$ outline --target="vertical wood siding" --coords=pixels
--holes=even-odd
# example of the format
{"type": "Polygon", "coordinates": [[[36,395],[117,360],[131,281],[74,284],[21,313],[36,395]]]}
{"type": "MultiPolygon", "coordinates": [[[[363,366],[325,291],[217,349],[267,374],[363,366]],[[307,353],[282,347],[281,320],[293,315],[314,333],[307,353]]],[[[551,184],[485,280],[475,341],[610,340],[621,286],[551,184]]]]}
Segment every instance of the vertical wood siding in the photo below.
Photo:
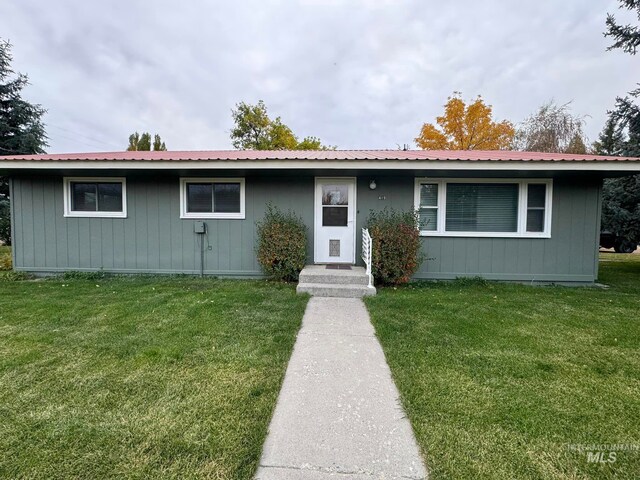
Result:
{"type": "MultiPolygon", "coordinates": [[[[62,177],[17,177],[13,179],[13,195],[16,268],[23,270],[49,272],[68,270],[101,270],[117,272],[182,273],[200,273],[200,246],[198,236],[193,233],[194,219],[180,219],[179,177],[154,179],[127,178],[128,218],[65,218],[63,214],[63,190],[62,177]]],[[[205,273],[238,276],[257,276],[261,273],[255,255],[256,220],[262,219],[269,201],[284,210],[293,209],[310,226],[308,251],[312,260],[313,190],[313,177],[272,178],[246,177],[246,216],[244,220],[220,219],[204,219],[209,231],[205,237],[205,273]]]]}
{"type": "MultiPolygon", "coordinates": [[[[423,252],[427,259],[414,277],[424,279],[452,279],[465,276],[479,276],[489,279],[523,281],[592,282],[597,278],[600,196],[600,181],[591,179],[555,179],[553,189],[553,205],[551,238],[547,239],[432,237],[422,237],[423,252]]],[[[358,180],[358,229],[364,226],[371,210],[380,209],[386,206],[398,209],[410,209],[413,205],[414,178],[404,177],[378,177],[376,190],[369,190],[369,176],[358,180]]]]}
{"type": "MultiPolygon", "coordinates": [[[[127,178],[128,218],[64,218],[63,213],[63,194],[62,177],[15,177],[12,181],[12,199],[15,266],[22,270],[49,272],[68,270],[100,270],[120,272],[179,273],[200,273],[200,254],[198,236],[192,232],[194,220],[180,219],[179,177],[146,178],[133,176],[127,178]]],[[[597,278],[597,244],[599,232],[600,182],[596,180],[555,179],[553,193],[552,238],[541,239],[423,237],[422,242],[426,259],[415,278],[450,279],[462,276],[480,276],[490,279],[530,281],[591,282],[597,278]]],[[[314,177],[310,175],[293,176],[246,176],[246,216],[245,220],[207,219],[208,233],[205,238],[205,273],[218,275],[257,276],[260,272],[255,253],[256,221],[262,218],[269,202],[285,210],[291,209],[301,216],[308,227],[308,262],[313,263],[314,177]]],[[[399,209],[410,209],[413,204],[414,176],[376,176],[378,188],[372,191],[369,187],[370,175],[358,177],[357,200],[357,257],[360,264],[360,228],[364,227],[370,211],[388,206],[399,209]]]]}

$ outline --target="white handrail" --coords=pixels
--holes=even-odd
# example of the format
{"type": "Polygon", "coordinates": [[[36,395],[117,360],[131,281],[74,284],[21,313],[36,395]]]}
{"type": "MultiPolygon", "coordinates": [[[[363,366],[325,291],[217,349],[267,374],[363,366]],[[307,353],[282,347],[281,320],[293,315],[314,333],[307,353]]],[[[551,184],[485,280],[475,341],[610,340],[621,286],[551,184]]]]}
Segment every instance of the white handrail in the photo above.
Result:
{"type": "Polygon", "coordinates": [[[366,273],[368,277],[369,282],[368,287],[373,289],[373,284],[372,265],[371,267],[372,259],[372,239],[367,228],[362,228],[362,258],[365,263],[366,267],[366,273]]]}

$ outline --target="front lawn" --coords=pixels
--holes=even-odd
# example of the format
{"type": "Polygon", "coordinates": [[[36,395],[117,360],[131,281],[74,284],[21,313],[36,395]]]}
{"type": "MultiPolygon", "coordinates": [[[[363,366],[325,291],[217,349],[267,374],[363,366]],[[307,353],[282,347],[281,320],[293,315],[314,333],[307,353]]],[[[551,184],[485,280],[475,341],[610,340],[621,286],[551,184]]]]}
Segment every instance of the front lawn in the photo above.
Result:
{"type": "Polygon", "coordinates": [[[307,299],[296,296],[293,286],[256,281],[225,281],[212,279],[135,277],[131,278],[91,279],[85,278],[10,282],[0,279],[0,478],[183,478],[248,479],[253,475],[307,299]]]}
{"type": "MultiPolygon", "coordinates": [[[[433,479],[489,478],[493,479],[586,478],[638,478],[640,474],[640,255],[602,254],[600,282],[610,285],[610,289],[543,287],[464,281],[385,289],[366,301],[406,409],[433,479]],[[627,444],[638,451],[618,451],[614,463],[588,463],[586,451],[576,451],[576,445],[627,444]]],[[[610,458],[606,449],[604,459],[610,458]]]]}

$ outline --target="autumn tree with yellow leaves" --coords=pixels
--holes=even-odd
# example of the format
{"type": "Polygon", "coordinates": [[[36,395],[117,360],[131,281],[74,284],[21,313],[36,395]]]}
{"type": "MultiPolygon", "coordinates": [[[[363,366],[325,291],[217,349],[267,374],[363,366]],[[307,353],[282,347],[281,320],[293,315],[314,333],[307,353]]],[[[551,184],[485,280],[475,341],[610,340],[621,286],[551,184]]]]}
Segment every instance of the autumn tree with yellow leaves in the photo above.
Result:
{"type": "Polygon", "coordinates": [[[430,123],[425,123],[415,141],[420,148],[427,150],[510,150],[515,133],[515,129],[512,123],[506,120],[495,122],[492,118],[492,106],[484,103],[480,95],[472,102],[467,105],[459,92],[454,92],[445,105],[445,114],[436,118],[437,126],[430,123]]]}

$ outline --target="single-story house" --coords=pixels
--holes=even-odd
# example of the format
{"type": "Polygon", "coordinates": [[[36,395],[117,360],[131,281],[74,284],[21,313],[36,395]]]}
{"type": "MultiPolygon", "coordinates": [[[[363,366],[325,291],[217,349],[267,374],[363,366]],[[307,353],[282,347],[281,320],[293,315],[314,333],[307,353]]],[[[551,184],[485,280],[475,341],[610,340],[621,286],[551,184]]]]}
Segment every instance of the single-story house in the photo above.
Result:
{"type": "Polygon", "coordinates": [[[597,279],[602,180],[606,177],[640,173],[640,158],[506,151],[466,151],[338,150],[334,151],[176,151],[54,154],[0,157],[0,175],[10,176],[14,269],[45,274],[70,270],[130,273],[178,273],[241,277],[256,277],[262,275],[256,257],[256,222],[262,218],[269,202],[285,210],[292,210],[304,219],[309,231],[308,264],[361,264],[361,232],[371,211],[389,206],[398,209],[418,208],[425,261],[414,277],[420,279],[451,279],[467,275],[497,280],[591,284],[597,279]]]}

